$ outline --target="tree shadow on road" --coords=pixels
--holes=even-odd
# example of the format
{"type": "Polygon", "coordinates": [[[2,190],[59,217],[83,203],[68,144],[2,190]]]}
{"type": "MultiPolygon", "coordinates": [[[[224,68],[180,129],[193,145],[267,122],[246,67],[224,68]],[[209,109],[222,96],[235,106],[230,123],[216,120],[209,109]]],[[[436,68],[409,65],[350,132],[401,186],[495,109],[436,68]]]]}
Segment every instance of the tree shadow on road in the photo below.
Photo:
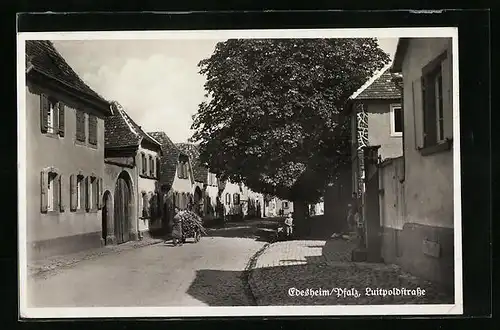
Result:
{"type": "Polygon", "coordinates": [[[276,233],[276,229],[279,225],[279,222],[275,220],[256,220],[252,221],[246,221],[231,223],[226,223],[224,227],[216,228],[211,228],[207,230],[207,236],[212,237],[222,237],[245,238],[255,239],[256,241],[269,242],[276,233]]]}
{"type": "Polygon", "coordinates": [[[247,284],[245,273],[241,271],[225,271],[204,269],[196,271],[196,276],[187,291],[192,297],[211,306],[250,306],[255,305],[247,284]]]}

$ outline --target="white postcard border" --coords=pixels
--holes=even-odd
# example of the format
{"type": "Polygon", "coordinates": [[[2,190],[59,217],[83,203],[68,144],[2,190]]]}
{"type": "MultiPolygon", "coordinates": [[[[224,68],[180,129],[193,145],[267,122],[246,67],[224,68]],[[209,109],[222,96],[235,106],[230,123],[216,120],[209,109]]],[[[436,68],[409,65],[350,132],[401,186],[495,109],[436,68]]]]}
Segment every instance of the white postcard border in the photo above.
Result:
{"type": "Polygon", "coordinates": [[[374,28],[352,29],[301,29],[279,30],[206,30],[172,31],[118,31],[96,32],[25,32],[17,34],[18,132],[18,204],[19,218],[18,223],[19,263],[20,285],[19,290],[20,318],[98,318],[121,317],[125,318],[138,317],[220,317],[253,316],[308,316],[369,315],[459,315],[463,313],[462,258],[461,204],[459,98],[458,53],[458,28],[444,27],[442,28],[374,28]],[[409,38],[414,37],[451,37],[453,53],[453,124],[454,204],[455,304],[445,305],[417,305],[311,306],[205,307],[127,307],[107,308],[103,307],[87,308],[30,308],[27,304],[27,286],[26,205],[26,147],[25,40],[87,40],[94,39],[105,40],[160,39],[217,39],[240,38],[341,38],[343,37],[409,38]]]}

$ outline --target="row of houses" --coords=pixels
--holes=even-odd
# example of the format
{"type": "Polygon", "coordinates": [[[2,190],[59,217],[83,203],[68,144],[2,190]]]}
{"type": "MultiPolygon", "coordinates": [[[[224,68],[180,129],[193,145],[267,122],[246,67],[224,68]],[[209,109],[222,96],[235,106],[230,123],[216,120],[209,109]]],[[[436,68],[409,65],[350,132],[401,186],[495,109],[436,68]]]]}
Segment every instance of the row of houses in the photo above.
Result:
{"type": "MultiPolygon", "coordinates": [[[[368,261],[383,261],[400,265],[406,271],[453,288],[454,260],[453,154],[453,110],[452,45],[451,38],[400,38],[394,61],[379,72],[350,97],[345,110],[351,119],[352,169],[348,171],[352,181],[344,185],[352,187],[362,209],[362,217],[365,228],[365,244],[368,261]]],[[[331,207],[325,203],[326,211],[331,207]]],[[[324,199],[328,204],[332,199],[324,199]]]]}
{"type": "Polygon", "coordinates": [[[176,208],[194,210],[206,221],[222,218],[234,220],[250,217],[262,217],[266,215],[264,197],[242,185],[229,182],[220,182],[215,174],[199,161],[199,151],[197,146],[189,144],[174,144],[165,132],[146,132],[132,119],[118,102],[105,100],[82,81],[58,52],[50,41],[31,41],[26,41],[26,78],[27,160],[27,228],[28,258],[33,259],[60,254],[64,254],[109,244],[117,244],[139,239],[146,235],[163,234],[168,230],[176,208]]]}

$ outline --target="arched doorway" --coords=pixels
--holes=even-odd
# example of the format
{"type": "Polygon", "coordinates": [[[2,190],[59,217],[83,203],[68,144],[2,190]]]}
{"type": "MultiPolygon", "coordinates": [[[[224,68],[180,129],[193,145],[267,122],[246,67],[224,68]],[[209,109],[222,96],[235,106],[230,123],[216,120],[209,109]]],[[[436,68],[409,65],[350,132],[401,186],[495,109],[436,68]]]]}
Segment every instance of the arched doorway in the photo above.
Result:
{"type": "Polygon", "coordinates": [[[110,213],[111,195],[109,191],[107,191],[103,194],[102,209],[102,239],[105,246],[107,243],[107,239],[109,234],[108,231],[110,213]]]}
{"type": "Polygon", "coordinates": [[[122,172],[117,180],[114,195],[114,230],[117,244],[121,244],[130,240],[131,222],[132,215],[131,208],[131,203],[133,202],[132,195],[132,189],[130,180],[128,175],[122,172]]]}
{"type": "Polygon", "coordinates": [[[204,203],[202,191],[201,191],[200,187],[197,186],[195,189],[194,196],[194,202],[195,212],[201,217],[204,215],[202,214],[204,209],[203,206],[204,203]]]}

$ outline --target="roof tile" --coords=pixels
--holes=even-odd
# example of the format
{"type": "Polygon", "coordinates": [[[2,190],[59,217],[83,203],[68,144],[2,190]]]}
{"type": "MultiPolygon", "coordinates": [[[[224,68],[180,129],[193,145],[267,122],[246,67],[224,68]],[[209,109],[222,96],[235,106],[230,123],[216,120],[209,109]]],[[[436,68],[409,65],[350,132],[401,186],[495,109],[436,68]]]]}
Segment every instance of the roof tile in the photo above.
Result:
{"type": "Polygon", "coordinates": [[[110,103],[98,94],[84,82],[70,66],[56,49],[51,41],[45,40],[26,40],[26,57],[33,66],[34,69],[43,74],[73,89],[74,90],[87,95],[102,102],[110,103]]]}
{"type": "Polygon", "coordinates": [[[355,97],[355,99],[360,100],[373,100],[396,99],[401,99],[401,94],[395,83],[392,80],[392,76],[389,69],[386,69],[381,76],[364,89],[360,94],[355,97]]]}
{"type": "Polygon", "coordinates": [[[188,155],[191,160],[191,162],[193,169],[194,179],[198,182],[207,183],[208,167],[200,162],[199,158],[200,154],[199,146],[195,144],[187,143],[177,143],[176,146],[181,150],[188,155]]]}
{"type": "Polygon", "coordinates": [[[148,134],[160,143],[161,147],[162,155],[160,163],[160,181],[162,185],[172,186],[176,173],[179,155],[183,154],[170,139],[165,132],[149,132],[148,134]]]}

